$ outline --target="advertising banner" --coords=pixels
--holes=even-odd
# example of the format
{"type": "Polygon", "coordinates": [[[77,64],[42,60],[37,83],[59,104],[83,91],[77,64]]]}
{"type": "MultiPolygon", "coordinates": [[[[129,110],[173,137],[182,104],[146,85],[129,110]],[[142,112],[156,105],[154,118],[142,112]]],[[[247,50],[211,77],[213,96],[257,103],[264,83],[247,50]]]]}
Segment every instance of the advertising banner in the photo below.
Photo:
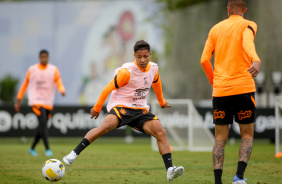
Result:
{"type": "MultiPolygon", "coordinates": [[[[90,109],[93,107],[77,106],[56,106],[52,112],[52,118],[49,119],[48,124],[49,131],[49,136],[83,136],[91,129],[99,126],[102,122],[106,114],[105,106],[102,110],[98,119],[90,119],[90,109]]],[[[23,106],[21,109],[21,112],[17,113],[12,106],[0,106],[0,137],[10,137],[33,136],[37,127],[38,123],[37,117],[32,111],[30,107],[23,106]]],[[[255,126],[255,131],[254,138],[266,138],[274,140],[275,134],[275,120],[274,109],[257,109],[257,116],[255,126]]],[[[214,134],[213,116],[211,108],[203,108],[197,107],[197,109],[203,118],[205,124],[214,134]]],[[[239,127],[237,123],[233,123],[230,129],[230,137],[240,138],[240,134],[239,127]]],[[[122,127],[113,131],[112,131],[104,136],[125,136],[125,127],[122,127]]],[[[134,130],[133,130],[133,136],[149,136],[134,130]]]]}

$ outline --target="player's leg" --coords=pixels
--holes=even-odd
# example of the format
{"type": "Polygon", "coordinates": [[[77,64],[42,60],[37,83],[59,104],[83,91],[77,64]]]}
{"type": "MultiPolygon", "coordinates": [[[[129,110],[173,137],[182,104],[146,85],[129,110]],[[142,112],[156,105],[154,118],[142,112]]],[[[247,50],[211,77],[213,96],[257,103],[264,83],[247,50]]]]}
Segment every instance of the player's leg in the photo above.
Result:
{"type": "Polygon", "coordinates": [[[215,125],[215,143],[214,143],[212,155],[213,159],[213,166],[214,170],[215,184],[222,184],[221,178],[222,176],[224,159],[225,147],[226,143],[228,139],[229,127],[229,125],[215,125]]]}
{"type": "MultiPolygon", "coordinates": [[[[41,117],[45,115],[40,111],[41,110],[37,108],[38,107],[34,107],[36,106],[32,107],[32,109],[37,116],[38,120],[38,126],[36,130],[36,134],[35,134],[33,142],[31,147],[29,151],[29,152],[32,156],[36,156],[38,155],[35,150],[35,146],[36,146],[40,139],[41,137],[42,139],[42,131],[44,128],[44,123],[42,123],[42,119],[44,119],[41,117]]],[[[45,145],[46,147],[46,144],[45,145]]]]}
{"type": "Polygon", "coordinates": [[[234,113],[235,117],[235,121],[239,123],[241,136],[241,142],[239,150],[239,157],[236,174],[233,179],[233,184],[245,184],[244,173],[247,166],[247,164],[251,154],[253,145],[254,128],[255,116],[255,111],[256,109],[255,104],[254,93],[246,93],[248,94],[237,95],[236,103],[236,113],[234,113]]]}
{"type": "Polygon", "coordinates": [[[213,165],[214,169],[223,169],[224,155],[224,151],[226,143],[228,139],[229,129],[229,125],[215,125],[215,142],[213,148],[213,154],[212,152],[213,158],[213,165]]]}
{"type": "Polygon", "coordinates": [[[213,164],[214,172],[215,184],[222,184],[222,180],[223,166],[224,160],[225,146],[228,139],[229,131],[229,124],[233,124],[233,115],[231,107],[232,101],[232,97],[213,97],[213,116],[214,120],[213,122],[215,125],[215,143],[214,143],[212,155],[213,159],[213,164]]]}
{"type": "Polygon", "coordinates": [[[117,116],[112,114],[110,114],[106,116],[103,122],[99,127],[91,129],[85,136],[86,140],[87,138],[90,143],[91,143],[99,137],[116,128],[119,124],[119,120],[117,116]]]}
{"type": "Polygon", "coordinates": [[[39,127],[37,127],[35,137],[34,135],[34,140],[33,141],[30,149],[29,150],[29,154],[31,154],[33,156],[38,156],[37,152],[35,151],[35,147],[40,139],[39,127]]]}
{"type": "Polygon", "coordinates": [[[145,133],[146,133],[153,136],[157,139],[157,142],[159,149],[160,154],[163,155],[171,152],[169,143],[166,135],[166,131],[163,127],[159,120],[149,120],[145,122],[143,128],[145,133]]]}
{"type": "Polygon", "coordinates": [[[108,114],[105,118],[101,125],[99,127],[91,129],[85,136],[82,140],[72,152],[63,158],[63,160],[67,165],[71,165],[77,156],[90,144],[99,137],[116,128],[119,124],[119,120],[117,116],[112,114],[108,114]]]}
{"type": "Polygon", "coordinates": [[[163,160],[167,170],[167,179],[168,181],[172,181],[176,178],[184,174],[184,169],[182,166],[176,167],[173,166],[172,162],[170,146],[166,135],[166,131],[159,120],[149,120],[144,122],[143,128],[144,132],[153,136],[157,139],[158,147],[159,147],[159,151],[162,156],[163,160]]]}
{"type": "Polygon", "coordinates": [[[247,166],[248,161],[251,155],[253,146],[254,125],[254,123],[250,123],[252,124],[239,124],[240,128],[241,137],[241,141],[239,151],[239,158],[236,175],[235,176],[233,180],[236,180],[236,177],[238,177],[238,181],[232,182],[235,184],[245,183],[244,179],[244,173],[247,166]]]}
{"type": "Polygon", "coordinates": [[[44,136],[46,137],[42,140],[46,139],[47,145],[46,150],[45,155],[48,156],[53,156],[53,154],[49,147],[48,134],[48,129],[47,127],[48,119],[51,118],[51,112],[50,110],[46,110],[45,108],[46,114],[45,127],[44,131],[45,131],[43,138],[44,136]]]}
{"type": "Polygon", "coordinates": [[[42,139],[46,150],[45,152],[46,156],[52,156],[53,154],[50,149],[49,147],[48,136],[47,122],[48,120],[49,110],[47,110],[41,107],[39,110],[40,110],[41,114],[42,115],[38,116],[39,124],[39,129],[40,135],[42,139]]]}
{"type": "Polygon", "coordinates": [[[241,142],[239,150],[239,161],[243,161],[247,163],[250,157],[252,150],[253,145],[254,127],[254,123],[250,123],[252,124],[239,124],[240,128],[241,138],[242,139],[241,142]]]}
{"type": "Polygon", "coordinates": [[[39,127],[37,127],[36,134],[35,133],[34,139],[31,146],[31,149],[35,149],[35,148],[37,144],[40,139],[39,127]]]}

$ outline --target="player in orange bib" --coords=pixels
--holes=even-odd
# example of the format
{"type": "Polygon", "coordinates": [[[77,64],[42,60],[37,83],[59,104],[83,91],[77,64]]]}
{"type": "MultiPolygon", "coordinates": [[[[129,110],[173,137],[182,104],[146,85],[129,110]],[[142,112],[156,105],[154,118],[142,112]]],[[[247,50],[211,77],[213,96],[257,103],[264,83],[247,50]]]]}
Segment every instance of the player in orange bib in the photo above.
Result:
{"type": "Polygon", "coordinates": [[[20,110],[20,101],[23,97],[28,86],[28,104],[33,107],[31,108],[38,117],[39,123],[32,145],[29,152],[32,156],[38,156],[37,152],[35,151],[35,147],[40,139],[42,138],[46,149],[45,156],[52,156],[53,154],[49,148],[47,126],[47,119],[51,116],[51,112],[53,108],[54,99],[55,95],[55,85],[63,96],[65,96],[65,89],[61,79],[59,71],[57,67],[51,64],[48,64],[49,57],[49,53],[45,50],[40,50],[39,57],[40,63],[30,66],[27,72],[26,77],[19,91],[17,96],[17,100],[15,104],[15,109],[18,113],[20,110]]]}
{"type": "Polygon", "coordinates": [[[213,110],[215,129],[215,141],[213,151],[213,164],[214,168],[215,184],[222,184],[221,176],[222,177],[224,157],[224,149],[228,138],[229,128],[229,124],[233,124],[233,116],[235,117],[235,121],[239,123],[241,135],[241,143],[239,151],[239,160],[236,174],[233,179],[233,184],[246,184],[245,180],[243,176],[252,151],[255,116],[255,108],[254,92],[256,91],[254,78],[258,74],[261,62],[256,52],[254,42],[255,36],[257,32],[257,26],[254,22],[244,19],[243,17],[247,10],[245,6],[246,0],[228,0],[228,4],[227,9],[229,18],[215,25],[210,31],[202,54],[201,63],[204,70],[213,88],[213,110]],[[214,53],[214,70],[210,61],[214,53]]]}
{"type": "Polygon", "coordinates": [[[154,136],[157,140],[159,151],[164,161],[167,171],[167,180],[172,181],[183,174],[184,170],[183,166],[177,167],[173,166],[172,162],[170,146],[167,139],[166,132],[157,116],[151,113],[147,104],[146,98],[149,92],[150,87],[153,87],[159,103],[162,108],[167,108],[171,107],[165,100],[162,93],[161,78],[160,78],[157,64],[150,61],[151,52],[150,51],[150,46],[146,41],[140,40],[142,41],[137,41],[134,47],[134,55],[136,60],[134,62],[126,63],[121,67],[116,69],[115,76],[103,90],[95,106],[91,110],[91,118],[97,119],[102,107],[108,96],[112,92],[110,99],[107,105],[107,109],[108,113],[103,122],[100,126],[89,131],[75,149],[69,154],[62,159],[67,165],[71,165],[78,155],[91,143],[101,136],[112,130],[122,126],[127,125],[144,133],[154,136]]]}

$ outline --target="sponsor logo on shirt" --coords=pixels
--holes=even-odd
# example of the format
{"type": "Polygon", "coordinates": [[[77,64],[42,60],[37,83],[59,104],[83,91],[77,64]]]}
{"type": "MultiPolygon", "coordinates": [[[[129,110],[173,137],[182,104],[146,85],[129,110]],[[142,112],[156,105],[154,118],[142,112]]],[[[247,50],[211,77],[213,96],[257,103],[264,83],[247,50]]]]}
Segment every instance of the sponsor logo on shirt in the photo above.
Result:
{"type": "Polygon", "coordinates": [[[133,100],[134,101],[141,99],[145,99],[146,97],[147,91],[149,91],[149,88],[145,88],[143,89],[136,89],[135,92],[133,100]]]}

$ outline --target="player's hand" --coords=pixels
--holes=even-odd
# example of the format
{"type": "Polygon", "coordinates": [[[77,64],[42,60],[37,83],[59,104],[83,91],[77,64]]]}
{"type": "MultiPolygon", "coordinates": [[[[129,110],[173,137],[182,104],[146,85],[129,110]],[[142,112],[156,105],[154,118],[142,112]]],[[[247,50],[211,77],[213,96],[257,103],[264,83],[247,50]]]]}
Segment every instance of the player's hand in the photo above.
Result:
{"type": "Polygon", "coordinates": [[[64,96],[65,96],[65,92],[61,92],[61,95],[64,96]]]}
{"type": "Polygon", "coordinates": [[[261,63],[259,61],[255,61],[251,64],[253,65],[248,69],[248,72],[253,76],[251,77],[256,77],[259,72],[260,66],[261,63]]]}
{"type": "Polygon", "coordinates": [[[92,118],[97,119],[99,116],[99,112],[97,112],[92,108],[90,111],[91,115],[91,119],[94,119],[92,118]]]}
{"type": "Polygon", "coordinates": [[[162,107],[161,105],[161,108],[170,108],[171,106],[171,104],[170,106],[166,100],[165,103],[162,107]]]}
{"type": "Polygon", "coordinates": [[[17,100],[14,105],[14,110],[15,108],[16,112],[19,112],[20,110],[20,102],[21,101],[17,100]]]}

